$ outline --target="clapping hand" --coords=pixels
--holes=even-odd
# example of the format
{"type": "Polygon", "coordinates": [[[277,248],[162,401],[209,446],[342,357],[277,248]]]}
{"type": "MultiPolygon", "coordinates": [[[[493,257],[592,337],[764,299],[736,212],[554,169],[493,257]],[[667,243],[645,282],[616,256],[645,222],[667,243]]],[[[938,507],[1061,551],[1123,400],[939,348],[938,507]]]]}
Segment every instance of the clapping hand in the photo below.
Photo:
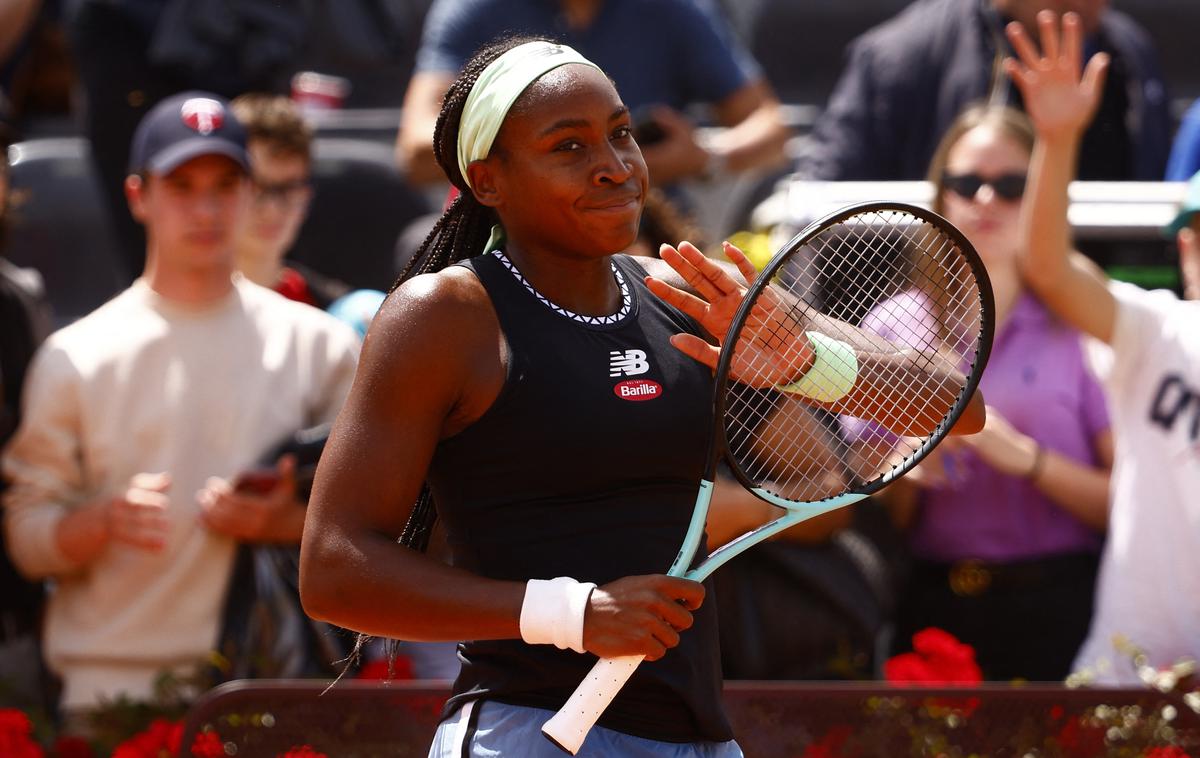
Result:
{"type": "Polygon", "coordinates": [[[1037,16],[1041,54],[1035,47],[1026,30],[1017,22],[1010,23],[1005,30],[1020,61],[1009,58],[1005,62],[1005,70],[1021,93],[1025,108],[1041,139],[1056,139],[1078,136],[1091,120],[1100,102],[1109,58],[1105,53],[1095,54],[1083,68],[1082,55],[1083,32],[1078,14],[1068,13],[1063,16],[1060,33],[1058,15],[1051,11],[1043,10],[1037,16]]]}
{"type": "Polygon", "coordinates": [[[170,530],[170,522],[167,512],[171,501],[167,493],[172,479],[167,473],[141,473],[132,477],[123,493],[109,502],[107,517],[109,532],[112,540],[151,551],[161,550],[165,546],[170,530]]]}

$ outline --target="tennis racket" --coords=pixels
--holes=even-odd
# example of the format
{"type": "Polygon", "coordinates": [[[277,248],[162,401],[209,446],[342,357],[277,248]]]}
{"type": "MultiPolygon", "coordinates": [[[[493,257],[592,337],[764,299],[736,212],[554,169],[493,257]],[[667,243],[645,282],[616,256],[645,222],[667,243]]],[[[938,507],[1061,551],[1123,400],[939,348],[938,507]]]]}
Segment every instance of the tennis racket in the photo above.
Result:
{"type": "MultiPolygon", "coordinates": [[[[990,352],[994,322],[992,292],[987,274],[974,248],[955,227],[935,213],[902,203],[868,203],[843,209],[811,224],[775,255],[748,288],[721,347],[714,381],[714,427],[691,523],[669,574],[700,581],[741,552],[807,519],[862,500],[915,467],[951,429],[973,395],[990,352]],[[815,332],[853,346],[858,365],[851,390],[826,403],[778,388],[779,362],[761,360],[774,348],[787,361],[787,348],[815,332]],[[692,565],[702,542],[718,464],[723,458],[739,483],[781,510],[779,517],[714,550],[699,565],[692,565]]],[[[543,734],[568,753],[577,754],[586,735],[643,659],[641,655],[601,659],[565,704],[543,727],[543,734]]],[[[837,355],[823,363],[804,356],[806,387],[820,386],[828,370],[828,385],[845,388],[847,370],[836,365],[837,355]]]]}

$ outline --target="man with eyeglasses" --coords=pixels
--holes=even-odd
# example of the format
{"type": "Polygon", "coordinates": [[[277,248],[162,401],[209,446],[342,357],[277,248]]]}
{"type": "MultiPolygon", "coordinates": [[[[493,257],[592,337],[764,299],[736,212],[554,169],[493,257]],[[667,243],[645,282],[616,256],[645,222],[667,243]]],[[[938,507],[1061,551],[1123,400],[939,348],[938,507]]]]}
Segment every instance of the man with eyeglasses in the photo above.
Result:
{"type": "Polygon", "coordinates": [[[237,268],[250,280],[294,300],[325,309],[351,291],[349,286],[292,261],[285,262],[285,256],[292,247],[306,217],[313,193],[311,175],[313,133],[294,103],[288,97],[251,92],[232,100],[231,109],[246,129],[251,172],[251,204],[237,228],[235,247],[237,268]]]}

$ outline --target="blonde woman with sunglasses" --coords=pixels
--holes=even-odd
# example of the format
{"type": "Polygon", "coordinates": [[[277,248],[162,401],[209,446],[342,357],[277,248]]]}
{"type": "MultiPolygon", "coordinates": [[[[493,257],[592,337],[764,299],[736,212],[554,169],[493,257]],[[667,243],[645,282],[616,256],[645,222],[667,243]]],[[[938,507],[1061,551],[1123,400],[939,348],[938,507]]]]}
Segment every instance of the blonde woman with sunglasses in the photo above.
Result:
{"type": "MultiPolygon", "coordinates": [[[[973,646],[986,679],[1062,680],[1069,672],[1072,658],[1088,629],[1096,571],[1105,528],[1112,447],[1108,415],[1100,386],[1086,365],[1080,333],[1054,316],[1037,296],[1023,286],[1017,267],[1022,252],[1019,222],[1034,133],[1024,113],[1011,109],[980,104],[963,112],[949,127],[933,157],[928,177],[934,188],[933,208],[962,230],[978,250],[988,270],[996,297],[997,337],[981,387],[988,400],[987,424],[981,434],[950,439],[884,495],[900,525],[907,529],[913,561],[910,579],[899,606],[895,639],[898,649],[907,649],[913,633],[931,625],[946,629],[973,646]]],[[[937,305],[913,292],[909,318],[884,325],[902,342],[923,313],[937,305]]]]}

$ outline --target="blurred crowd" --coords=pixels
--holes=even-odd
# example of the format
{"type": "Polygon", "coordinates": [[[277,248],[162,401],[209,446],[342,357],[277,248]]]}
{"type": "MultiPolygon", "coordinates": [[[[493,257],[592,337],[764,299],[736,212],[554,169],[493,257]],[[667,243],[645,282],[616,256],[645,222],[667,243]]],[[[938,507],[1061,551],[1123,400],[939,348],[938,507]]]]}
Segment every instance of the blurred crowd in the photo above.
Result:
{"type": "MultiPolygon", "coordinates": [[[[547,35],[573,46],[610,74],[628,107],[652,180],[637,255],[686,238],[718,255],[720,237],[750,227],[749,206],[725,229],[712,221],[711,198],[758,200],[784,177],[831,181],[929,180],[931,206],[961,229],[982,255],[997,299],[997,340],[982,388],[989,408],[984,432],[946,445],[907,477],[867,502],[810,521],[736,560],[716,576],[725,678],[870,679],[924,627],[941,627],[973,646],[987,680],[1135,682],[1124,649],[1141,649],[1162,667],[1200,654],[1200,614],[1194,589],[1200,515],[1181,489],[1196,477],[1200,384],[1187,331],[1200,313],[1176,307],[1200,294],[1200,107],[1198,82],[1164,66],[1191,54],[1164,47],[1138,20],[1157,0],[1112,5],[1104,0],[900,0],[871,4],[811,103],[793,100],[805,70],[786,72],[763,39],[804,47],[822,35],[820,12],[804,26],[763,28],[806,0],[296,0],[0,0],[0,258],[0,441],[4,473],[0,585],[0,704],[46,706],[70,729],[87,735],[89,713],[116,698],[151,701],[163,674],[202,687],[240,676],[337,676],[356,647],[354,636],[304,617],[295,577],[305,501],[325,432],[348,392],[371,318],[450,198],[431,137],[445,91],[475,50],[505,31],[547,35]],[[1180,267],[1177,292],[1151,306],[1117,287],[1113,319],[1098,326],[1054,295],[1075,280],[1028,277],[1032,230],[1065,228],[1067,179],[1180,183],[1178,214],[1161,233],[1159,265],[1180,267]],[[1049,84],[1020,78],[1060,55],[1039,34],[1042,10],[1077,13],[1080,46],[1063,37],[1063,59],[1106,61],[1090,114],[1073,122],[1068,176],[1046,167],[1057,157],[1049,84]],[[1154,358],[1178,354],[1142,409],[1119,402],[1134,393],[1130,346],[1159,341],[1154,358]],[[1173,459],[1146,461],[1137,415],[1178,438],[1173,459]],[[1116,578],[1161,544],[1146,597],[1116,578]],[[1012,21],[1031,31],[1041,59],[1007,28],[1012,21]],[[1128,484],[1155,477],[1161,490],[1141,497],[1128,484]],[[1030,202],[1035,171],[1046,202],[1030,202]]],[[[454,678],[454,645],[373,642],[360,652],[367,660],[402,654],[418,678],[454,678]]],[[[765,520],[769,507],[732,485],[714,504],[709,536],[718,543],[765,520]]],[[[830,30],[844,26],[846,10],[828,7],[830,30]]],[[[1089,276],[1103,277],[1094,261],[1070,259],[1089,276]]]]}

